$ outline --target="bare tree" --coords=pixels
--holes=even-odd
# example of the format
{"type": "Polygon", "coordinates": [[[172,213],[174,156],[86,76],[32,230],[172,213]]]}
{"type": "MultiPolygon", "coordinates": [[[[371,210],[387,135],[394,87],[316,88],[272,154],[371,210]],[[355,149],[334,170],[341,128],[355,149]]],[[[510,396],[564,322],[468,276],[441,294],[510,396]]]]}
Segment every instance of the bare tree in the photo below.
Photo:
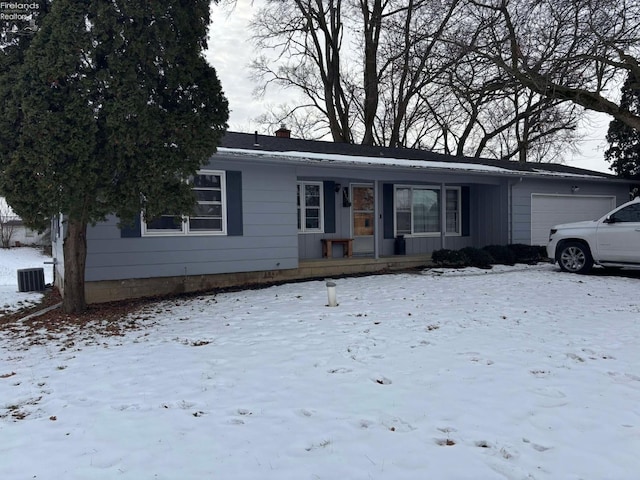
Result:
{"type": "Polygon", "coordinates": [[[284,124],[290,130],[292,135],[296,138],[311,140],[321,140],[326,134],[326,119],[322,117],[322,113],[308,105],[292,105],[285,103],[275,105],[267,104],[266,111],[256,117],[255,122],[259,125],[266,126],[269,131],[274,131],[284,124]]]}
{"type": "Polygon", "coordinates": [[[582,112],[563,99],[551,99],[519,83],[483,53],[479,53],[469,46],[487,42],[488,29],[486,17],[496,25],[496,20],[471,0],[300,0],[292,2],[269,0],[253,21],[254,38],[263,54],[252,66],[257,77],[262,83],[263,91],[273,82],[302,93],[303,101],[294,106],[281,106],[262,116],[260,120],[272,126],[287,123],[297,135],[306,138],[319,138],[329,131],[334,141],[434,149],[456,155],[485,156],[521,160],[556,159],[558,146],[577,139],[576,126],[582,112]]]}
{"type": "Polygon", "coordinates": [[[358,0],[357,3],[362,16],[364,53],[363,80],[363,84],[364,98],[362,110],[364,129],[364,133],[362,143],[368,145],[374,144],[374,124],[378,108],[379,96],[378,51],[382,29],[383,12],[387,1],[375,0],[371,3],[365,0],[358,0]]]}
{"type": "Polygon", "coordinates": [[[459,0],[447,0],[442,2],[410,0],[404,3],[408,8],[396,10],[390,20],[381,48],[385,61],[381,71],[382,95],[388,96],[386,104],[385,121],[379,124],[380,131],[388,130],[388,137],[385,143],[391,146],[404,146],[417,143],[421,137],[429,133],[431,129],[413,128],[422,123],[432,123],[424,103],[425,94],[434,84],[436,79],[454,66],[457,59],[442,49],[445,45],[440,40],[444,32],[453,23],[459,19],[459,0]]]}
{"type": "Polygon", "coordinates": [[[449,120],[441,128],[447,128],[452,144],[445,149],[457,155],[493,157],[523,162],[528,161],[558,161],[560,152],[579,139],[577,124],[583,116],[583,111],[569,102],[546,98],[530,90],[499,82],[484,82],[479,88],[471,88],[452,82],[449,86],[456,94],[441,103],[438,118],[449,120]],[[444,115],[444,109],[448,109],[456,115],[444,115]]]}
{"type": "Polygon", "coordinates": [[[481,26],[482,34],[474,37],[461,37],[449,39],[493,63],[507,76],[526,88],[546,97],[573,102],[587,109],[606,113],[635,129],[640,129],[640,117],[621,106],[616,100],[617,86],[628,71],[640,76],[639,54],[640,42],[640,3],[635,0],[509,0],[469,0],[469,14],[475,24],[481,26]]]}
{"type": "Polygon", "coordinates": [[[343,4],[341,0],[295,0],[291,2],[284,2],[277,0],[269,0],[253,19],[252,26],[255,41],[260,49],[276,51],[278,63],[264,54],[255,61],[252,66],[257,78],[263,80],[265,86],[272,82],[276,82],[287,87],[293,87],[301,91],[310,104],[322,113],[334,141],[352,143],[351,124],[351,106],[353,102],[352,92],[346,91],[344,77],[348,75],[341,63],[342,48],[344,33],[342,17],[343,4]]]}
{"type": "Polygon", "coordinates": [[[16,227],[18,218],[7,204],[2,200],[0,203],[0,246],[3,248],[9,248],[13,237],[16,231],[16,227]]]}
{"type": "MultiPolygon", "coordinates": [[[[493,63],[478,55],[450,45],[443,55],[455,61],[433,79],[420,94],[440,132],[432,141],[429,148],[460,156],[491,157],[523,161],[550,161],[559,159],[559,154],[580,137],[576,127],[583,115],[582,109],[567,101],[550,99],[523,87],[503,74],[493,63]]],[[[465,17],[456,19],[457,28],[445,32],[455,37],[465,35],[469,37],[478,36],[481,31],[476,24],[465,17]]]]}
{"type": "Polygon", "coordinates": [[[256,79],[262,82],[261,94],[273,82],[285,87],[298,89],[303,95],[305,106],[317,109],[322,115],[334,141],[355,141],[358,136],[364,144],[406,145],[409,137],[406,132],[419,118],[419,93],[443,67],[434,68],[433,56],[440,34],[451,20],[460,0],[343,0],[313,0],[286,2],[271,0],[255,17],[252,28],[257,46],[264,53],[252,65],[256,79]]]}

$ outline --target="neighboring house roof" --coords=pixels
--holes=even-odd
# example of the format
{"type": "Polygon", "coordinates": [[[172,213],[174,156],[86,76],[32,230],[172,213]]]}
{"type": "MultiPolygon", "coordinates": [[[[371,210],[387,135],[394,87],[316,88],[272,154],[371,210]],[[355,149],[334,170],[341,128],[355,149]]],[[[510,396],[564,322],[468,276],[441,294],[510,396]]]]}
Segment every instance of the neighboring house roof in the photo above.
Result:
{"type": "Polygon", "coordinates": [[[0,215],[4,221],[8,224],[15,225],[22,225],[22,219],[17,215],[15,213],[7,203],[4,197],[0,197],[0,215]]]}
{"type": "Polygon", "coordinates": [[[424,150],[383,147],[309,140],[233,132],[227,132],[223,138],[218,151],[222,153],[267,158],[300,163],[325,163],[403,168],[426,168],[434,170],[458,170],[467,173],[476,173],[493,174],[501,176],[528,176],[587,177],[594,180],[623,180],[613,175],[554,163],[523,163],[512,161],[447,155],[424,150]]]}

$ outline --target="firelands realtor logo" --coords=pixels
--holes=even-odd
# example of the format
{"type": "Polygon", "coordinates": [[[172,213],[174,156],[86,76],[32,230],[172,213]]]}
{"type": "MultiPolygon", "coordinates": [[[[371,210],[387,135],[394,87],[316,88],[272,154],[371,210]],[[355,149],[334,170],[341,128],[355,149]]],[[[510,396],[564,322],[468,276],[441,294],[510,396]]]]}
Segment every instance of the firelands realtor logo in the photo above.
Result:
{"type": "Polygon", "coordinates": [[[40,2],[4,2],[0,1],[0,21],[4,27],[13,32],[22,31],[26,33],[31,32],[35,32],[36,28],[35,19],[39,12],[40,6],[40,2]]]}

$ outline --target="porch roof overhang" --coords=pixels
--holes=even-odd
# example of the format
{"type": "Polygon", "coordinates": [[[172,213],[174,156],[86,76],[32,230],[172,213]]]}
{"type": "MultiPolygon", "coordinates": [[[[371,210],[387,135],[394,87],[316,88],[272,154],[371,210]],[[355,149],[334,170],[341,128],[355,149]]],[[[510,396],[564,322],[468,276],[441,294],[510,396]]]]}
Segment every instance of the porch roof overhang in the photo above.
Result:
{"type": "Polygon", "coordinates": [[[472,163],[465,157],[458,159],[454,157],[447,161],[411,159],[387,157],[379,157],[296,151],[273,151],[223,147],[219,147],[217,156],[230,158],[237,160],[255,161],[261,163],[306,165],[330,168],[351,168],[375,170],[411,171],[421,170],[439,174],[458,174],[511,178],[534,178],[552,180],[572,179],[598,182],[629,183],[627,180],[603,173],[556,164],[532,163],[523,164],[510,161],[489,161],[493,164],[481,163],[474,159],[472,163]]]}

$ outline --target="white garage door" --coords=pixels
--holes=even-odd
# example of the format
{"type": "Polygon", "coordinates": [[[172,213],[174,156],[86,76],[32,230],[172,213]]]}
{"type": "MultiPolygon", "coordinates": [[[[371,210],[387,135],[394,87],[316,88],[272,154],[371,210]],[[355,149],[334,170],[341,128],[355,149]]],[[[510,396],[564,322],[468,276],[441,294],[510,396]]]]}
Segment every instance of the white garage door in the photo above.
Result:
{"type": "Polygon", "coordinates": [[[550,228],[555,225],[586,220],[597,220],[616,206],[616,199],[612,196],[561,195],[532,194],[531,205],[531,245],[547,245],[550,228]]]}

